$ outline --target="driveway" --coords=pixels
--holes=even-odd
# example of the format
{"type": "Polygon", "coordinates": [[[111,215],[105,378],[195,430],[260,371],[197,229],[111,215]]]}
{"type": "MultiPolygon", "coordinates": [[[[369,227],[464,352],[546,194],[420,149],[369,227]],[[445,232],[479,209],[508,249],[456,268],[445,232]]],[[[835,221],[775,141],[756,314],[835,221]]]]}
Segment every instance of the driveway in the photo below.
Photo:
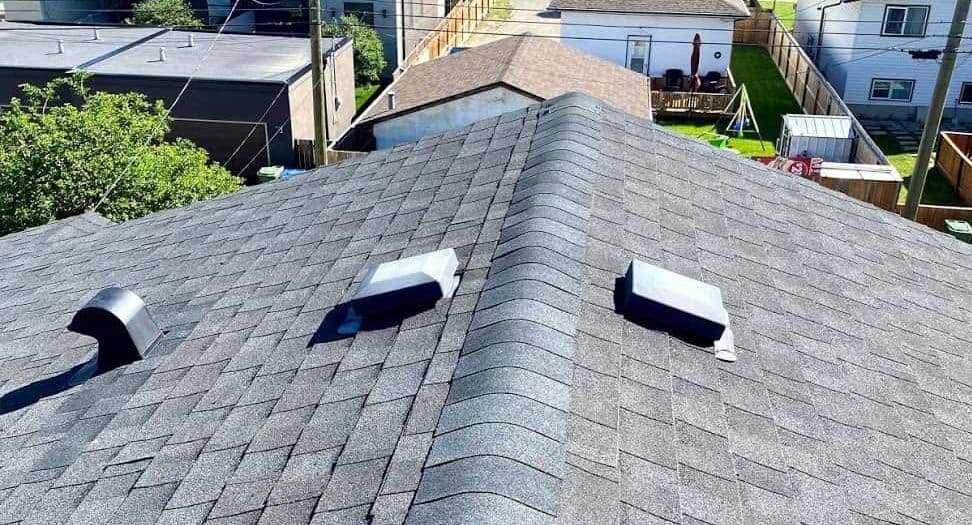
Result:
{"type": "Polygon", "coordinates": [[[494,2],[494,9],[486,21],[480,24],[476,31],[480,33],[495,33],[493,34],[473,34],[461,45],[465,47],[475,47],[501,39],[508,35],[517,35],[527,33],[555,38],[559,38],[560,34],[559,13],[545,11],[550,0],[511,0],[512,10],[509,19],[501,20],[496,17],[496,4],[501,2],[494,2]]]}

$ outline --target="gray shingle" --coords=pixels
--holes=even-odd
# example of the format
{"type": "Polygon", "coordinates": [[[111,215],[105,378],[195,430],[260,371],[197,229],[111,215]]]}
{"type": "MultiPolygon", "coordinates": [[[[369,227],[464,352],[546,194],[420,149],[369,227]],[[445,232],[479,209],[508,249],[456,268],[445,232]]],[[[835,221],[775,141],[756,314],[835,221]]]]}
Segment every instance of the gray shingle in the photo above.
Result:
{"type": "Polygon", "coordinates": [[[589,523],[892,522],[961,523],[972,507],[966,488],[972,454],[968,360],[956,350],[972,340],[969,247],[815,185],[682,138],[585,97],[569,96],[458,130],[296,177],[127,222],[50,237],[27,231],[0,240],[0,518],[75,522],[248,523],[589,523]],[[706,349],[626,320],[614,311],[615,280],[634,257],[722,287],[741,360],[718,364],[706,349]],[[6,409],[9,391],[62,373],[91,356],[92,343],[63,330],[75,308],[107,282],[134,288],[169,331],[147,358],[14,410],[6,409]],[[354,289],[354,282],[370,264],[441,247],[456,247],[462,278],[456,297],[417,314],[371,322],[352,337],[336,337],[320,324],[354,289]]]}

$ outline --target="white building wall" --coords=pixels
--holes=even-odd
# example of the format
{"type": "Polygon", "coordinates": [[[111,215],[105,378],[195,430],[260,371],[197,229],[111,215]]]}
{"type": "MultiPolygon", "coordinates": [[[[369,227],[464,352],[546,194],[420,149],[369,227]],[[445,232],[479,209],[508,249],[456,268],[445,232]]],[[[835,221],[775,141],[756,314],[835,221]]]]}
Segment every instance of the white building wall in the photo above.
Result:
{"type": "Polygon", "coordinates": [[[535,104],[536,100],[502,87],[499,87],[466,96],[376,123],[373,128],[377,149],[386,149],[396,145],[469,125],[476,122],[535,104]]]}
{"type": "Polygon", "coordinates": [[[652,41],[649,68],[650,76],[662,76],[667,69],[678,68],[689,74],[693,39],[696,32],[701,36],[703,44],[699,72],[704,75],[707,71],[718,71],[724,73],[730,65],[734,20],[688,14],[686,16],[616,14],[593,12],[562,11],[561,16],[561,43],[627,67],[628,38],[650,36],[652,41]]]}
{"type": "MultiPolygon", "coordinates": [[[[828,9],[824,29],[823,46],[842,46],[854,48],[847,50],[823,49],[818,65],[847,103],[859,117],[923,119],[930,101],[939,67],[936,60],[913,60],[909,54],[899,51],[883,51],[890,48],[944,49],[955,1],[939,0],[921,0],[919,1],[857,2],[828,9]],[[906,5],[929,6],[928,23],[924,37],[881,36],[886,5],[906,5]],[[871,82],[877,78],[915,80],[915,86],[911,101],[870,100],[871,82]],[[851,35],[835,34],[840,32],[855,33],[851,35]]],[[[947,98],[946,117],[950,119],[957,108],[963,120],[972,122],[972,104],[958,104],[958,99],[963,82],[972,82],[972,55],[963,54],[959,56],[947,98]]],[[[820,12],[810,4],[801,2],[798,12],[795,30],[798,40],[811,52],[812,46],[807,46],[808,31],[816,32],[820,12]]],[[[972,25],[966,25],[965,37],[972,38],[972,25]]],[[[811,0],[820,5],[831,3],[827,0],[811,0]]]]}
{"type": "Polygon", "coordinates": [[[818,8],[825,5],[834,4],[833,0],[811,0],[801,2],[796,12],[793,34],[810,57],[814,58],[819,69],[827,76],[828,80],[839,94],[843,92],[846,79],[846,69],[838,66],[846,63],[850,64],[857,56],[854,51],[856,35],[860,18],[861,2],[853,3],[832,7],[827,10],[823,37],[819,34],[821,13],[818,8]]]}

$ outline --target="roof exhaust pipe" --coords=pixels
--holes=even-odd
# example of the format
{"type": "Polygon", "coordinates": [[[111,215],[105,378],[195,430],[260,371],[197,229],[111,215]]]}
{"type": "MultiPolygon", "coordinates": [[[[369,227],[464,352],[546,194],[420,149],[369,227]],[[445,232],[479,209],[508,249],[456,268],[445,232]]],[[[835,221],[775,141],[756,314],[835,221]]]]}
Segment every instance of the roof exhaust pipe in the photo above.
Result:
{"type": "Polygon", "coordinates": [[[117,287],[109,287],[100,291],[80,309],[76,313],[67,328],[71,331],[92,337],[98,341],[97,368],[100,373],[141,359],[161,337],[162,333],[155,321],[150,316],[142,299],[134,293],[126,289],[117,287]]]}
{"type": "Polygon", "coordinates": [[[57,54],[64,54],[64,43],[62,39],[58,39],[57,42],[57,54]]]}
{"type": "Polygon", "coordinates": [[[396,106],[396,102],[395,93],[391,91],[387,93],[387,109],[390,111],[394,110],[396,106]]]}
{"type": "Polygon", "coordinates": [[[191,32],[190,34],[189,32],[187,42],[187,47],[191,47],[190,48],[195,46],[194,40],[194,36],[191,32]]]}
{"type": "Polygon", "coordinates": [[[93,40],[96,41],[100,41],[101,39],[100,30],[96,28],[93,31],[93,40]]]}
{"type": "Polygon", "coordinates": [[[159,57],[158,61],[162,62],[166,61],[166,57],[165,48],[160,46],[159,51],[159,57]]]}

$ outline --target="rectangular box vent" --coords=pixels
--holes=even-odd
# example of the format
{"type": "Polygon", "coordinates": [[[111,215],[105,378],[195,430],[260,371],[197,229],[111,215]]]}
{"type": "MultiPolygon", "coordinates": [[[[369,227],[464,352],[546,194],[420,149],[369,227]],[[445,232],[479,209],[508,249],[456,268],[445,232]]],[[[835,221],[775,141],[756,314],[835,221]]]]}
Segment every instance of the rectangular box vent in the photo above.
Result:
{"type": "Polygon", "coordinates": [[[719,288],[641,261],[632,261],[626,274],[623,304],[623,312],[628,317],[645,320],[710,343],[719,340],[728,326],[728,315],[723,305],[721,293],[719,288]]]}
{"type": "Polygon", "coordinates": [[[381,264],[371,269],[364,277],[351,301],[351,305],[356,315],[365,317],[420,307],[433,304],[443,297],[450,297],[454,291],[457,280],[455,275],[458,265],[457,257],[454,250],[450,248],[381,264]]]}

